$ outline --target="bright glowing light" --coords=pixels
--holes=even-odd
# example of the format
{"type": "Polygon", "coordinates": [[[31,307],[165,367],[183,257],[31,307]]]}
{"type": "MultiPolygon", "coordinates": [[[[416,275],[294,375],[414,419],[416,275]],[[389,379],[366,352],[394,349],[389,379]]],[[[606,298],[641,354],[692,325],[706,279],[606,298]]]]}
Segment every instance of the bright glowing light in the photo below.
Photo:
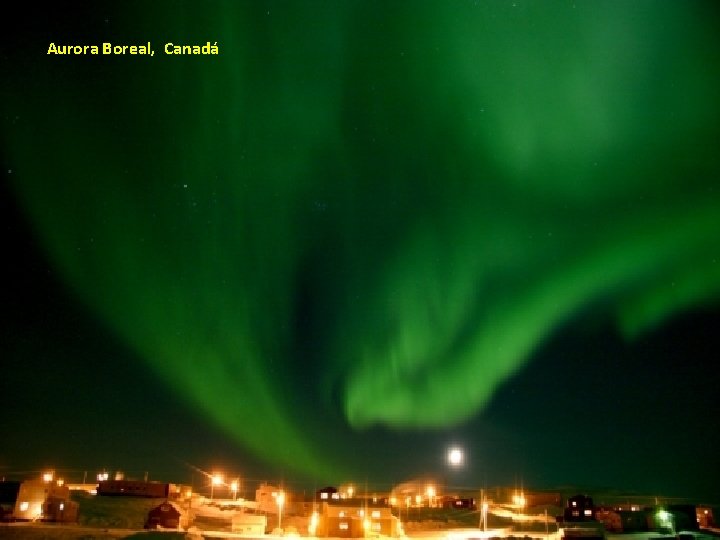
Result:
{"type": "Polygon", "coordinates": [[[107,481],[109,477],[109,473],[105,471],[104,471],[97,474],[97,480],[100,482],[107,481]]]}
{"type": "Polygon", "coordinates": [[[316,534],[317,528],[319,521],[319,516],[317,512],[313,512],[311,516],[309,524],[308,529],[309,534],[313,536],[316,534]]]}
{"type": "Polygon", "coordinates": [[[29,502],[25,501],[22,501],[20,505],[20,511],[25,512],[29,507],[29,502]]]}
{"type": "Polygon", "coordinates": [[[463,450],[457,447],[453,447],[448,451],[447,458],[448,464],[452,467],[459,467],[463,465],[464,459],[464,455],[463,450]]]}
{"type": "Polygon", "coordinates": [[[396,506],[397,504],[397,498],[395,497],[391,497],[389,501],[391,506],[396,506]]]}
{"type": "Polygon", "coordinates": [[[520,493],[522,494],[517,494],[513,496],[513,503],[517,506],[519,506],[524,507],[526,503],[526,498],[525,500],[524,494],[520,493]]]}
{"type": "Polygon", "coordinates": [[[219,473],[216,473],[211,476],[211,494],[210,499],[212,500],[214,497],[214,490],[215,486],[219,486],[223,484],[223,475],[219,473]]]}
{"type": "Polygon", "coordinates": [[[431,485],[428,485],[426,489],[426,493],[428,498],[434,498],[436,494],[435,487],[431,485]]]}
{"type": "Polygon", "coordinates": [[[59,478],[58,480],[57,478],[56,484],[61,487],[62,486],[64,485],[64,480],[63,478],[59,478]]]}
{"type": "Polygon", "coordinates": [[[348,498],[352,498],[354,491],[354,490],[353,486],[349,486],[347,489],[347,494],[348,498]]]}
{"type": "Polygon", "coordinates": [[[54,479],[53,478],[54,475],[52,471],[48,471],[48,472],[43,473],[42,478],[44,482],[50,482],[54,479]]]}
{"type": "Polygon", "coordinates": [[[276,502],[278,506],[278,528],[281,528],[282,520],[282,510],[285,499],[285,495],[284,491],[280,491],[276,497],[276,502]]]}

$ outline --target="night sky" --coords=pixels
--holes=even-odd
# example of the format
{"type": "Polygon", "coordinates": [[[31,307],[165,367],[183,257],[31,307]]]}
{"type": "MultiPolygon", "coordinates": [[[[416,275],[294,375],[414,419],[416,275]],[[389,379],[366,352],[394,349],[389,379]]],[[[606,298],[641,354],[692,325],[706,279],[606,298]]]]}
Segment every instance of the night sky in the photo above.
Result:
{"type": "Polygon", "coordinates": [[[1,40],[3,297],[0,307],[0,474],[10,477],[48,467],[93,473],[103,468],[177,482],[195,481],[192,467],[235,471],[250,484],[262,480],[317,487],[351,481],[383,488],[429,472],[460,488],[521,484],[536,489],[573,485],[720,501],[720,366],[720,17],[715,2],[439,2],[97,3],[91,9],[69,5],[21,15],[1,40]],[[156,56],[48,56],[48,45],[143,45],[150,40],[156,56]],[[218,44],[219,56],[167,56],[162,47],[166,44],[218,44]],[[450,471],[443,456],[451,443],[466,449],[465,467],[450,471]]]}

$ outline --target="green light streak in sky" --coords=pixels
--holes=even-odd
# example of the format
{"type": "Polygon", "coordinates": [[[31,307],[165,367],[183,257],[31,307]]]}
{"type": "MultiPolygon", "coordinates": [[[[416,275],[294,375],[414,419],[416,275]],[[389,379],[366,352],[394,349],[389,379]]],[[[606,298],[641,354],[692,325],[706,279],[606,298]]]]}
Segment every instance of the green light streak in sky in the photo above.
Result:
{"type": "MultiPolygon", "coordinates": [[[[718,197],[718,32],[699,4],[615,3],[484,3],[479,6],[426,2],[372,9],[371,4],[280,5],[269,10],[234,3],[207,15],[189,14],[177,27],[205,26],[222,48],[220,59],[156,59],[150,68],[133,61],[114,62],[101,83],[87,59],[72,59],[74,80],[59,60],[52,59],[50,71],[64,74],[52,83],[64,106],[43,102],[42,94],[8,89],[6,103],[24,120],[7,131],[17,188],[50,254],[73,287],[143,358],[236,439],[270,461],[314,475],[341,470],[326,459],[332,429],[384,424],[398,428],[449,427],[482,411],[497,388],[530,359],[535,348],[563,323],[591,308],[615,319],[628,339],[678,311],[717,299],[720,288],[720,201],[718,197]]],[[[150,16],[141,26],[156,31],[150,16]]]]}

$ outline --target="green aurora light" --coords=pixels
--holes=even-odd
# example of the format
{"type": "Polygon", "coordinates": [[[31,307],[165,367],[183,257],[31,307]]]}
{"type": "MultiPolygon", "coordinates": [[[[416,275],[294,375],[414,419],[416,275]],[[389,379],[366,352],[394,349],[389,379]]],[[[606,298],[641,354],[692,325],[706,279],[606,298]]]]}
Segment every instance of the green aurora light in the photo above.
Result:
{"type": "Polygon", "coordinates": [[[154,39],[156,50],[169,34],[194,42],[219,41],[218,58],[51,58],[44,72],[18,67],[19,82],[2,91],[9,110],[24,111],[4,134],[17,191],[53,261],[81,297],[159,373],[241,443],[267,459],[310,475],[340,471],[343,464],[326,462],[324,424],[341,421],[354,427],[441,428],[459,424],[483,410],[499,386],[531,359],[534,349],[563,323],[591,308],[615,319],[628,340],[677,311],[718,299],[720,288],[720,170],[719,31],[697,3],[469,3],[421,2],[383,6],[366,2],[280,5],[226,4],[201,13],[144,13],[140,21],[118,15],[118,36],[154,39]],[[300,394],[312,397],[316,407],[299,406],[300,394]],[[159,35],[159,21],[176,31],[159,35]],[[48,84],[57,100],[46,101],[48,84]]]}

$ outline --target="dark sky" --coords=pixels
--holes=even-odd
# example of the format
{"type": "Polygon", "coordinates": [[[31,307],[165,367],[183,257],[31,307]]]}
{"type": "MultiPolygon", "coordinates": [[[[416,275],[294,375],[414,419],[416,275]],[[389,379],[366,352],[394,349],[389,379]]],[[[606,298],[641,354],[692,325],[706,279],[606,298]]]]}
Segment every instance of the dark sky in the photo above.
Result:
{"type": "Polygon", "coordinates": [[[314,486],[365,481],[381,489],[422,474],[435,474],[453,486],[509,485],[605,487],[718,502],[720,434],[718,419],[720,249],[718,17],[713,3],[516,3],[293,3],[106,5],[19,16],[3,47],[1,220],[6,244],[0,342],[1,475],[16,476],[51,467],[77,475],[105,468],[177,482],[195,481],[190,465],[206,470],[221,467],[252,482],[267,480],[314,486]],[[152,44],[156,56],[48,55],[48,45],[152,44]],[[201,44],[218,42],[219,56],[166,56],[164,43],[201,44]],[[450,472],[443,457],[452,443],[464,447],[467,459],[463,469],[450,472]]]}

